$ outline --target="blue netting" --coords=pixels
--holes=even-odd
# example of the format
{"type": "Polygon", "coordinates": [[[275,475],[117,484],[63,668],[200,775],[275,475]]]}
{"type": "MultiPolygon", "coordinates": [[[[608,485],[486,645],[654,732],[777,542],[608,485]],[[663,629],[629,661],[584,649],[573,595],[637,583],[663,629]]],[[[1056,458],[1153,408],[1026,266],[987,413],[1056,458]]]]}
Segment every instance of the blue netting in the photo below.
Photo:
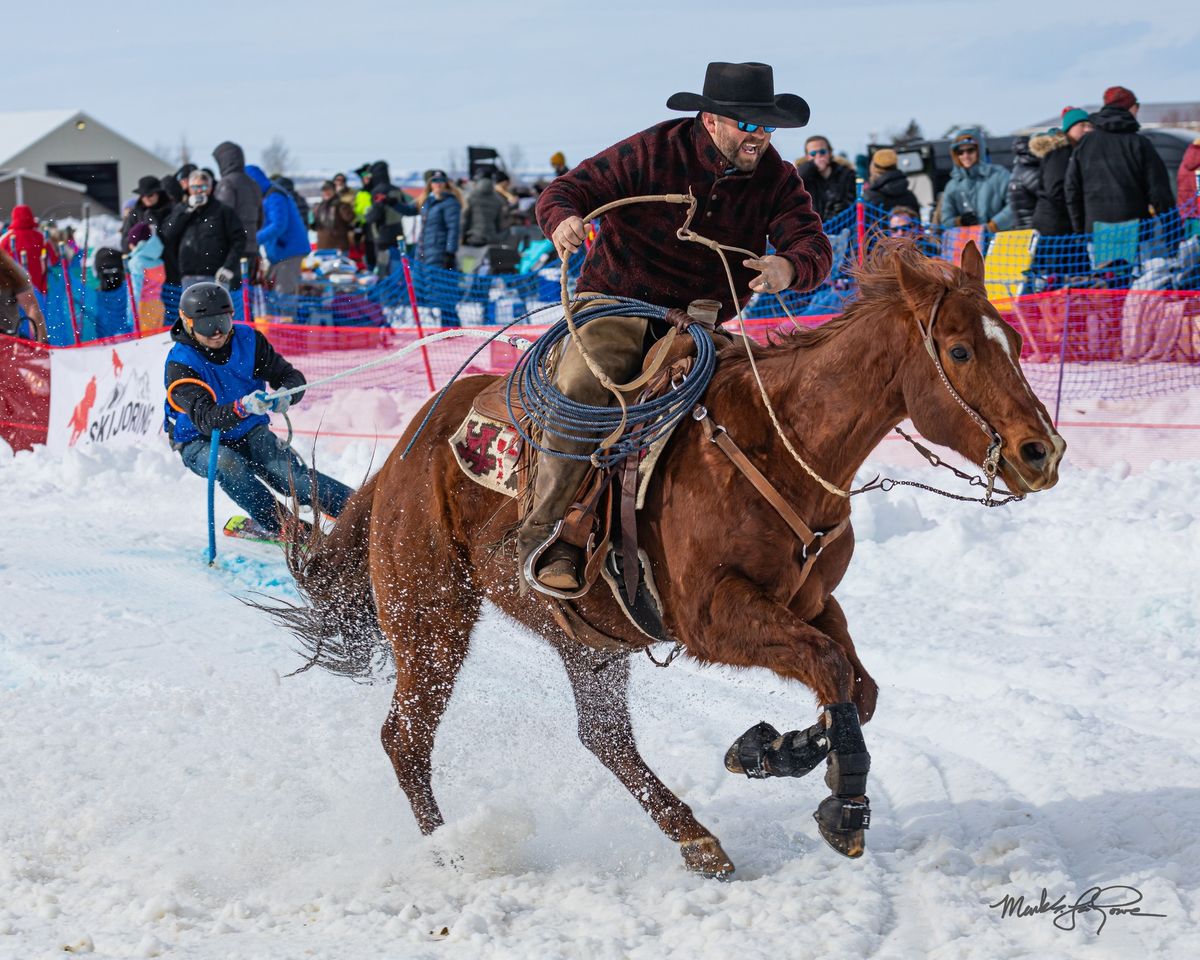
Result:
{"type": "MultiPolygon", "coordinates": [[[[1042,236],[1018,232],[990,234],[982,226],[949,228],[917,222],[896,228],[888,210],[863,203],[865,252],[884,236],[903,234],[912,237],[930,256],[957,261],[967,241],[974,239],[986,257],[989,294],[995,299],[1069,289],[1136,290],[1200,290],[1200,240],[1195,219],[1183,220],[1175,210],[1145,221],[1097,225],[1092,235],[1042,236]]],[[[422,325],[431,327],[505,324],[533,309],[559,301],[559,264],[554,260],[532,272],[496,275],[465,274],[412,260],[409,265],[422,325]]],[[[394,327],[413,325],[412,301],[399,256],[394,258],[392,274],[382,278],[332,278],[304,284],[302,296],[285,296],[251,287],[251,315],[311,326],[394,327]]],[[[851,270],[859,261],[858,209],[851,206],[823,225],[835,252],[832,275],[816,290],[803,294],[787,291],[782,300],[794,315],[837,314],[855,290],[851,270]]],[[[71,261],[70,272],[78,329],[83,341],[133,332],[135,327],[125,288],[107,293],[80,282],[80,257],[71,261]]],[[[49,294],[42,300],[52,344],[74,343],[61,266],[49,270],[49,294]]],[[[177,315],[180,288],[164,285],[158,303],[143,307],[142,329],[172,322],[177,315]]],[[[752,298],[745,316],[760,319],[781,316],[779,303],[774,296],[752,298]]],[[[573,285],[585,257],[582,251],[573,257],[569,274],[573,285]]],[[[243,319],[243,294],[239,289],[233,295],[238,320],[243,319]]],[[[546,252],[531,245],[523,260],[529,264],[546,252]]]]}
{"type": "Polygon", "coordinates": [[[135,332],[125,286],[113,291],[102,291],[97,287],[94,276],[89,276],[87,284],[83,283],[81,275],[82,256],[78,254],[66,267],[73,300],[75,324],[73,329],[71,312],[62,265],[51,267],[48,271],[47,295],[38,297],[46,320],[50,344],[61,346],[73,344],[75,340],[75,328],[83,342],[135,332]]]}

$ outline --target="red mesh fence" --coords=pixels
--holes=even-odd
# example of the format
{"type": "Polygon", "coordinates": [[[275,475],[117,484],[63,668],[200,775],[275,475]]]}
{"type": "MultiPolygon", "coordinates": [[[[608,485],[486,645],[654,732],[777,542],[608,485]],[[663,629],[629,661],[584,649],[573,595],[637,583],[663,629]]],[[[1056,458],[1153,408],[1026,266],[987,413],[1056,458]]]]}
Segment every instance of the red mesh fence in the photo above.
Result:
{"type": "Polygon", "coordinates": [[[50,370],[49,351],[46,347],[22,339],[0,336],[0,436],[15,450],[29,449],[45,441],[48,427],[50,400],[50,370]]]}
{"type": "MultiPolygon", "coordinates": [[[[1034,389],[1064,426],[1092,426],[1109,430],[1150,429],[1200,436],[1196,403],[1187,393],[1200,387],[1200,292],[1100,290],[1052,291],[1001,302],[1001,310],[1023,337],[1023,367],[1034,389]],[[1081,401],[1107,401],[1111,422],[1083,423],[1078,409],[1081,401]]],[[[442,386],[476,350],[482,349],[466,368],[465,375],[503,373],[510,369],[517,353],[511,345],[468,337],[440,342],[311,389],[291,417],[300,436],[377,440],[388,447],[433,389],[442,386]]],[[[273,344],[313,381],[340,374],[416,342],[415,328],[308,326],[258,322],[273,344]]],[[[0,436],[16,449],[26,449],[45,440],[50,390],[50,350],[27,341],[0,337],[0,436]]],[[[792,321],[758,317],[747,322],[748,332],[759,340],[776,328],[788,329],[792,321]]],[[[528,326],[510,331],[533,339],[545,326],[528,326]]],[[[1123,435],[1110,441],[1110,459],[1120,459],[1123,435]]],[[[828,316],[802,316],[795,322],[817,326],[828,316]]],[[[1195,443],[1177,445],[1183,456],[1192,456],[1195,443]]]]}

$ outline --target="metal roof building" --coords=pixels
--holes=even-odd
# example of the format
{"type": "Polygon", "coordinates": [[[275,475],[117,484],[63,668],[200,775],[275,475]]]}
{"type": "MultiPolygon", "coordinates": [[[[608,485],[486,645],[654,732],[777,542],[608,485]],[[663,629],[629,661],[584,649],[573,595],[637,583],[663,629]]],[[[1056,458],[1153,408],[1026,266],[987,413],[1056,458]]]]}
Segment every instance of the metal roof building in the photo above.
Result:
{"type": "MultiPolygon", "coordinates": [[[[131,196],[139,177],[147,175],[162,176],[172,170],[167,162],[80,110],[0,112],[0,171],[11,173],[18,171],[83,184],[95,209],[101,208],[118,215],[124,202],[131,196]]],[[[43,216],[43,211],[35,210],[36,215],[43,216]]]]}

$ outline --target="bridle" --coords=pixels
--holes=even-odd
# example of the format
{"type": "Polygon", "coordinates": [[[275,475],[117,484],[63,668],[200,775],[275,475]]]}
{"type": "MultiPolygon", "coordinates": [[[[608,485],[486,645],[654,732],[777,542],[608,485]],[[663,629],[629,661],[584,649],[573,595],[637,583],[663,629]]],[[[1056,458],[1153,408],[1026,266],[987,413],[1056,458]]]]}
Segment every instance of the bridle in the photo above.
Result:
{"type": "MultiPolygon", "coordinates": [[[[926,350],[933,361],[943,385],[952,397],[989,439],[989,445],[981,466],[986,478],[987,489],[985,501],[988,506],[999,505],[992,501],[1004,438],[980,414],[965,401],[951,383],[945,372],[933,336],[933,329],[947,289],[942,287],[936,298],[930,312],[928,325],[923,324],[919,314],[914,310],[914,316],[926,350]]],[[[897,426],[896,431],[925,455],[926,451],[897,426]]],[[[1008,495],[1005,501],[1023,499],[1024,495],[1003,491],[1008,495]]],[[[942,465],[939,457],[937,462],[932,461],[935,466],[942,465]]]]}

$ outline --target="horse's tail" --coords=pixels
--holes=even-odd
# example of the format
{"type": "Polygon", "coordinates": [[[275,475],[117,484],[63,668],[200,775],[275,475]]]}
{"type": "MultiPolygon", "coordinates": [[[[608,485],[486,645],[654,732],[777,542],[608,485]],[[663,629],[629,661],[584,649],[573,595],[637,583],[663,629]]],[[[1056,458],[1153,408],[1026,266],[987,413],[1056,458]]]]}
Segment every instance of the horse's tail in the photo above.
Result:
{"type": "Polygon", "coordinates": [[[388,668],[393,653],[380,628],[374,601],[369,568],[369,530],[376,479],[372,478],[350,497],[331,532],[325,534],[316,523],[308,534],[301,535],[286,545],[286,561],[306,604],[278,606],[251,604],[269,613],[298,639],[309,658],[297,673],[315,666],[361,681],[370,681],[388,668]]]}

